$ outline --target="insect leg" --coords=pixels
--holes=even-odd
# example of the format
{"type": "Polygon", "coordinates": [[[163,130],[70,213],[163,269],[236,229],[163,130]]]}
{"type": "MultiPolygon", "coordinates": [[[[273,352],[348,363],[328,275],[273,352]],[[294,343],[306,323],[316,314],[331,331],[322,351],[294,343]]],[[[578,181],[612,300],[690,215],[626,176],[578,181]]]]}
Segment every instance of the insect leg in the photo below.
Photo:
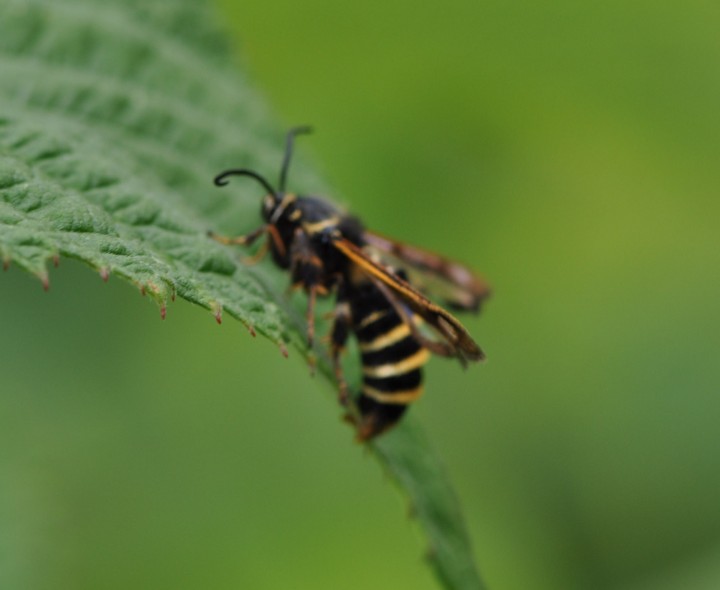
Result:
{"type": "Polygon", "coordinates": [[[212,231],[208,231],[207,235],[220,243],[227,245],[239,245],[250,246],[262,235],[266,234],[270,237],[253,256],[246,258],[243,262],[249,265],[259,262],[268,253],[270,246],[270,240],[274,243],[277,250],[283,257],[285,253],[285,246],[277,229],[273,224],[266,224],[246,235],[231,237],[216,234],[212,231]]]}
{"type": "MultiPolygon", "coordinates": [[[[208,236],[222,244],[229,245],[241,245],[250,246],[260,237],[269,231],[269,225],[264,225],[248,234],[240,236],[232,237],[224,236],[216,234],[212,231],[208,231],[208,236]]],[[[255,264],[261,260],[267,253],[269,249],[269,240],[267,240],[254,255],[244,259],[243,263],[249,265],[255,264]]]]}
{"type": "Polygon", "coordinates": [[[315,331],[315,304],[317,292],[317,285],[311,285],[308,290],[308,299],[306,313],[307,329],[308,349],[313,347],[315,331]]]}
{"type": "Polygon", "coordinates": [[[270,241],[268,238],[261,246],[256,253],[251,256],[247,257],[242,260],[245,265],[253,265],[261,261],[268,252],[270,248],[270,241]]]}
{"type": "Polygon", "coordinates": [[[315,331],[315,302],[318,295],[322,296],[328,294],[328,289],[325,284],[324,267],[322,261],[317,255],[307,235],[302,229],[298,228],[294,234],[290,250],[292,286],[302,286],[308,294],[308,300],[306,313],[308,345],[312,349],[315,331]]]}
{"type": "Polygon", "coordinates": [[[234,237],[230,237],[217,234],[211,231],[206,232],[208,236],[222,244],[229,245],[251,245],[261,236],[268,231],[268,225],[264,225],[248,234],[234,237]]]}
{"type": "Polygon", "coordinates": [[[338,395],[341,406],[348,407],[350,400],[350,395],[340,360],[346,344],[349,333],[351,321],[351,314],[348,302],[338,296],[338,300],[334,312],[334,322],[330,333],[331,349],[331,354],[335,376],[338,383],[339,391],[338,395]]]}

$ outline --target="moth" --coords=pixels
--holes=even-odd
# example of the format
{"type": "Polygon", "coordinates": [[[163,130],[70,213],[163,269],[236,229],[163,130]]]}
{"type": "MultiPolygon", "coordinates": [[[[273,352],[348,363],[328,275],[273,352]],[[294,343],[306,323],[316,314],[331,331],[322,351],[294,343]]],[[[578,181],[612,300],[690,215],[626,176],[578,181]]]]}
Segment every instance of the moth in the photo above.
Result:
{"type": "Polygon", "coordinates": [[[219,243],[250,246],[262,237],[266,240],[253,258],[256,262],[270,252],[274,263],[290,273],[292,287],[303,289],[307,295],[307,344],[312,348],[315,335],[315,306],[317,298],[335,295],[336,301],[329,337],[331,357],[339,389],[339,401],[348,411],[346,419],[354,425],[359,440],[366,441],[384,432],[399,421],[411,403],[420,397],[423,391],[421,370],[431,354],[457,358],[463,364],[484,359],[482,350],[453,315],[429,299],[424,292],[435,289],[449,308],[478,312],[481,303],[490,293],[487,283],[462,265],[423,249],[396,241],[366,229],[360,220],[321,198],[286,192],[286,185],[295,136],[311,132],[311,127],[301,126],[289,130],[277,188],[256,171],[243,168],[227,170],[214,177],[215,186],[226,186],[231,176],[247,176],[258,182],[266,191],[261,208],[264,224],[247,235],[232,237],[209,233],[219,243]],[[341,357],[351,333],[357,341],[362,363],[362,386],[358,395],[352,396],[344,379],[341,357]],[[412,271],[418,278],[410,279],[412,271]]]}

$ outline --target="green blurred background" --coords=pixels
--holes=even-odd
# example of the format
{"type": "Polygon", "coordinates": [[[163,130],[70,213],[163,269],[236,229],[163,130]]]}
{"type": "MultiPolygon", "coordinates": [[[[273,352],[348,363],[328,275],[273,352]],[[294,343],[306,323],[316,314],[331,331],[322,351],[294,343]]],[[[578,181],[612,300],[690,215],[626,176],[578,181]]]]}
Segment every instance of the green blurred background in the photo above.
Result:
{"type": "MultiPolygon", "coordinates": [[[[434,360],[427,369],[427,395],[412,408],[443,457],[464,506],[480,569],[491,589],[720,589],[720,322],[719,301],[720,203],[720,9],[710,2],[448,2],[441,6],[400,0],[346,4],[320,0],[224,2],[220,16],[237,36],[240,62],[249,68],[284,123],[312,123],[318,132],[298,145],[337,190],[334,196],[379,231],[453,256],[484,272],[496,290],[482,317],[465,322],[490,357],[487,363],[462,372],[454,363],[434,360]]],[[[4,394],[0,406],[0,588],[436,588],[421,559],[423,540],[387,478],[342,425],[329,387],[312,378],[297,352],[285,361],[270,342],[252,338],[233,320],[218,327],[207,312],[177,301],[162,323],[157,309],[116,278],[107,283],[76,263],[62,260],[49,293],[15,267],[0,277],[0,364],[4,394]]]]}

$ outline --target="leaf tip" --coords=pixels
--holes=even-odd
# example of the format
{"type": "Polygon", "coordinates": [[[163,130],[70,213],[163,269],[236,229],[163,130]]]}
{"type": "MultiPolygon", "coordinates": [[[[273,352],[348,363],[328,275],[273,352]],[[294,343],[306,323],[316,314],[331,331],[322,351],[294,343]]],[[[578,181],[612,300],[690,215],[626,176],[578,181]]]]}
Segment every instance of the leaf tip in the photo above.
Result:
{"type": "Polygon", "coordinates": [[[43,271],[37,274],[37,275],[40,281],[41,281],[42,287],[45,292],[49,291],[50,287],[50,282],[48,273],[45,271],[43,271]]]}
{"type": "Polygon", "coordinates": [[[221,304],[217,303],[213,305],[213,314],[218,325],[222,324],[222,320],[223,308],[221,304]]]}
{"type": "Polygon", "coordinates": [[[138,284],[140,291],[143,296],[147,294],[160,306],[160,311],[162,319],[165,319],[167,310],[167,305],[166,307],[168,296],[167,289],[151,281],[138,284]]]}

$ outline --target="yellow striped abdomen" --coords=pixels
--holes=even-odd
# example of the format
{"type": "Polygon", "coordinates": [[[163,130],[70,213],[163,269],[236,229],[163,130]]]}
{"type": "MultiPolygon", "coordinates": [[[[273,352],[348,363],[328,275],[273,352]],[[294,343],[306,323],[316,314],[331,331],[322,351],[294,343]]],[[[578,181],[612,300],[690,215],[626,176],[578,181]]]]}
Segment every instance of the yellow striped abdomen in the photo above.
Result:
{"type": "Polygon", "coordinates": [[[361,439],[371,438],[395,424],[405,412],[408,404],[420,397],[423,391],[421,367],[428,361],[429,352],[416,341],[410,328],[395,310],[391,302],[371,283],[366,283],[354,291],[348,299],[351,307],[353,330],[357,338],[362,360],[363,383],[358,405],[362,418],[359,434],[361,439]]]}

